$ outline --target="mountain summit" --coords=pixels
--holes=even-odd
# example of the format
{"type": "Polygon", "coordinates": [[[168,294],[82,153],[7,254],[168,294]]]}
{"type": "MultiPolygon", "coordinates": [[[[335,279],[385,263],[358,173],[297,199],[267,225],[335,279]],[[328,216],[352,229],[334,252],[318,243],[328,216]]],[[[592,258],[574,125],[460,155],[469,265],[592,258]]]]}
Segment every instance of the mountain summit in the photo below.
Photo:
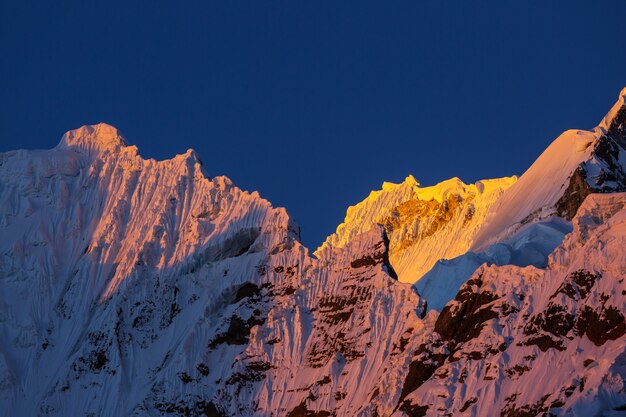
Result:
{"type": "Polygon", "coordinates": [[[63,136],[56,148],[69,148],[92,149],[115,149],[121,147],[126,146],[126,142],[118,130],[114,127],[104,123],[88,126],[83,126],[77,129],[69,131],[63,136]]]}

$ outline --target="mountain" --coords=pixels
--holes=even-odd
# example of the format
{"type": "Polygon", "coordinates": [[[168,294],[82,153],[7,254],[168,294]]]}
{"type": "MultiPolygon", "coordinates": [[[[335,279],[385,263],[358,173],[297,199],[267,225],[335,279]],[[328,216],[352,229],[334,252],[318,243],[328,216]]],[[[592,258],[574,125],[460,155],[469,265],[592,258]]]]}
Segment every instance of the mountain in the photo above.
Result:
{"type": "Polygon", "coordinates": [[[609,416],[622,414],[626,404],[626,321],[624,315],[626,308],[626,264],[624,260],[624,248],[626,244],[626,193],[613,194],[591,194],[583,203],[573,220],[574,229],[550,256],[547,268],[507,266],[481,266],[461,288],[455,299],[446,305],[434,324],[433,331],[417,349],[403,391],[411,391],[401,405],[409,415],[470,415],[531,416],[542,415],[609,416]]]}
{"type": "Polygon", "coordinates": [[[596,128],[589,130],[569,130],[558,137],[542,154],[522,176],[480,181],[472,185],[465,185],[458,177],[430,187],[421,188],[411,175],[401,184],[384,183],[381,191],[373,191],[365,200],[349,208],[344,221],[323,245],[342,246],[354,236],[378,224],[384,227],[390,239],[390,259],[401,281],[415,283],[416,288],[429,302],[430,306],[439,310],[452,299],[462,283],[484,262],[500,265],[534,266],[543,267],[547,266],[548,256],[571,230],[570,221],[585,198],[592,193],[606,193],[626,191],[626,88],[620,92],[618,100],[596,128]]]}
{"type": "Polygon", "coordinates": [[[349,208],[345,220],[323,244],[322,249],[328,246],[341,247],[361,233],[368,230],[375,224],[381,224],[390,238],[391,259],[400,281],[413,283],[431,269],[438,259],[458,256],[465,253],[469,250],[474,238],[484,223],[490,207],[499,200],[504,192],[516,182],[516,177],[479,181],[475,184],[466,185],[457,177],[429,187],[423,187],[410,175],[402,184],[384,183],[382,190],[373,192],[363,201],[349,208]]]}
{"type": "Polygon", "coordinates": [[[626,300],[624,251],[626,231],[626,104],[626,89],[598,127],[590,131],[569,131],[560,136],[522,176],[482,181],[468,185],[456,178],[425,188],[410,176],[401,184],[387,184],[347,211],[346,221],[312,254],[299,241],[299,229],[284,209],[274,207],[255,192],[241,191],[226,177],[209,177],[199,157],[191,150],[166,161],[144,160],[114,127],[102,124],[69,131],[54,149],[0,153],[0,407],[10,416],[316,416],[558,416],[617,415],[626,408],[626,300]]]}
{"type": "Polygon", "coordinates": [[[398,285],[388,261],[385,232],[375,229],[354,239],[347,247],[323,252],[317,260],[297,241],[298,229],[283,209],[276,209],[257,195],[238,190],[226,177],[207,178],[198,157],[191,151],[167,161],[142,160],[113,127],[101,124],[68,132],[57,147],[49,151],[14,151],[2,155],[0,168],[2,220],[0,300],[2,333],[0,382],[3,408],[11,415],[103,415],[248,415],[276,410],[299,412],[314,395],[320,405],[350,415],[366,403],[367,391],[356,397],[357,387],[374,386],[383,375],[388,358],[412,324],[419,322],[420,297],[407,285],[398,285]]]}
{"type": "Polygon", "coordinates": [[[554,216],[558,216],[570,220],[584,200],[586,196],[594,192],[606,193],[626,190],[626,154],[624,150],[626,146],[626,87],[620,94],[617,102],[597,127],[590,131],[580,130],[569,130],[560,135],[506,193],[493,209],[484,226],[472,246],[473,250],[484,249],[487,245],[513,233],[524,224],[535,223],[554,216]]]}

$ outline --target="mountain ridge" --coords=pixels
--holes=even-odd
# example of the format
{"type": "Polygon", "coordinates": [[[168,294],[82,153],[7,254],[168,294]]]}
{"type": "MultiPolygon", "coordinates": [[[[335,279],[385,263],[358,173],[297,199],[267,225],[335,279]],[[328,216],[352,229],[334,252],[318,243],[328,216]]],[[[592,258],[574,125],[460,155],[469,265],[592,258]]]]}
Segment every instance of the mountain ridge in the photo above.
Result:
{"type": "Polygon", "coordinates": [[[567,159],[545,188],[535,187],[537,174],[482,181],[468,185],[455,178],[424,188],[411,175],[401,184],[386,183],[362,202],[348,209],[348,221],[313,254],[299,240],[299,228],[284,208],[274,207],[257,193],[240,190],[227,177],[210,177],[193,150],[164,161],[142,158],[114,127],[102,124],[70,130],[52,150],[0,153],[0,375],[0,406],[13,416],[284,416],[288,417],[486,415],[495,409],[502,416],[533,416],[542,413],[558,416],[610,415],[626,404],[624,264],[626,194],[618,192],[623,187],[625,124],[623,93],[601,128],[581,134],[571,130],[557,139],[553,162],[567,159]],[[555,363],[565,370],[537,384],[543,370],[555,363]],[[513,213],[497,211],[508,204],[520,209],[513,213]],[[572,138],[563,155],[560,143],[572,138]],[[521,194],[525,204],[513,204],[521,194]]]}

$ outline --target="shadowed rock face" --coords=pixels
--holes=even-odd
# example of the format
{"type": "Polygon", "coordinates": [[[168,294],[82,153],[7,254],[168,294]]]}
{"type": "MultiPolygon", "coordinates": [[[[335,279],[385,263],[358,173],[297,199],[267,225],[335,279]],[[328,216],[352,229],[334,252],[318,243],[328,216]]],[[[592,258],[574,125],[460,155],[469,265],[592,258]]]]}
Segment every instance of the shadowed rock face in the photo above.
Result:
{"type": "Polygon", "coordinates": [[[442,311],[435,324],[435,331],[441,335],[443,339],[452,343],[456,342],[461,343],[476,337],[480,332],[482,324],[488,320],[498,316],[498,312],[491,310],[487,305],[499,298],[498,296],[487,290],[481,292],[481,287],[483,283],[479,275],[470,279],[461,289],[455,298],[458,303],[452,304],[448,304],[442,311]]]}
{"type": "Polygon", "coordinates": [[[563,195],[556,204],[557,214],[562,217],[568,220],[571,220],[586,197],[594,191],[588,183],[586,179],[587,175],[585,170],[579,166],[573,174],[563,195]]]}
{"type": "Polygon", "coordinates": [[[323,410],[317,411],[312,411],[308,410],[306,403],[304,401],[296,407],[287,414],[287,417],[328,417],[333,416],[331,412],[323,410]]]}
{"type": "Polygon", "coordinates": [[[574,300],[578,300],[586,298],[597,281],[602,276],[599,274],[584,270],[575,271],[568,276],[558,289],[550,298],[550,300],[562,293],[574,300]]]}
{"type": "Polygon", "coordinates": [[[402,407],[408,407],[409,402],[405,403],[403,400],[412,392],[419,388],[424,383],[430,379],[437,369],[442,366],[446,359],[450,356],[449,351],[445,350],[441,353],[434,349],[445,347],[445,344],[441,341],[436,339],[425,343],[421,344],[414,353],[414,360],[410,363],[408,372],[404,381],[399,401],[402,407]]]}
{"type": "Polygon", "coordinates": [[[607,135],[619,145],[622,149],[626,149],[626,105],[623,105],[617,112],[611,122],[607,131],[607,135]]]}
{"type": "Polygon", "coordinates": [[[576,330],[576,334],[580,336],[585,335],[597,346],[601,346],[610,340],[616,340],[623,337],[626,332],[626,321],[623,313],[614,306],[595,308],[585,306],[578,316],[575,326],[576,330]]]}
{"type": "Polygon", "coordinates": [[[599,137],[592,152],[592,158],[599,162],[600,167],[598,174],[591,177],[585,163],[581,164],[573,173],[563,194],[556,205],[558,215],[567,219],[571,220],[584,200],[590,193],[597,192],[605,193],[626,191],[626,173],[620,161],[620,153],[626,149],[626,106],[622,106],[616,113],[605,134],[599,137]]]}

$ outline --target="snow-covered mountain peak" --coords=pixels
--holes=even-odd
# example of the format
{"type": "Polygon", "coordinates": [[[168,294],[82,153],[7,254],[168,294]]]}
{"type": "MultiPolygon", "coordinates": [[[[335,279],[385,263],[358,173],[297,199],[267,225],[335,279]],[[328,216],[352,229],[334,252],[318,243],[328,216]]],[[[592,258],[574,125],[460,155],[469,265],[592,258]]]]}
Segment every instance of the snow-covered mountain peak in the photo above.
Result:
{"type": "Polygon", "coordinates": [[[0,250],[11,249],[12,238],[27,244],[33,240],[53,251],[60,268],[68,268],[73,261],[77,267],[92,262],[99,266],[89,276],[93,281],[87,298],[109,297],[123,284],[148,271],[161,271],[191,268],[207,259],[229,257],[235,251],[253,247],[275,248],[289,239],[298,239],[299,229],[284,209],[276,209],[256,192],[251,193],[238,189],[227,177],[216,177],[213,181],[205,174],[199,157],[192,149],[166,160],[142,159],[136,146],[128,146],[117,128],[104,124],[80,127],[66,133],[57,147],[52,150],[12,151],[0,155],[0,227],[6,236],[14,237],[0,242],[0,250]],[[21,225],[31,216],[49,229],[25,228],[21,225]],[[64,239],[62,250],[58,239],[64,239]]]}
{"type": "Polygon", "coordinates": [[[626,190],[626,120],[626,87],[620,94],[619,99],[597,127],[591,130],[567,130],[551,143],[548,147],[514,185],[507,190],[499,201],[493,206],[482,230],[477,235],[471,251],[483,251],[493,243],[501,241],[525,224],[542,221],[557,216],[570,220],[587,195],[594,192],[612,192],[626,190]]]}
{"type": "Polygon", "coordinates": [[[615,104],[598,127],[591,130],[567,130],[554,140],[522,176],[479,181],[474,184],[467,184],[455,177],[432,186],[422,187],[411,175],[399,184],[385,182],[381,190],[373,191],[361,202],[348,208],[344,222],[327,238],[317,252],[329,246],[341,248],[355,237],[378,225],[383,225],[390,241],[390,260],[401,282],[416,282],[441,259],[451,259],[469,251],[476,252],[475,259],[458,260],[469,271],[486,259],[523,265],[545,266],[547,256],[561,240],[570,227],[568,223],[586,196],[594,192],[613,192],[626,190],[626,109],[624,88],[615,104]],[[485,258],[478,253],[491,253],[485,258]],[[536,238],[543,243],[536,244],[536,238]]]}
{"type": "MultiPolygon", "coordinates": [[[[618,99],[609,112],[605,116],[601,121],[598,126],[602,131],[607,132],[616,124],[620,124],[623,125],[626,118],[626,87],[624,87],[619,94],[618,99]]],[[[626,147],[626,142],[621,142],[622,147],[626,147]]]]}
{"type": "Polygon", "coordinates": [[[57,149],[0,153],[0,305],[0,406],[11,415],[60,416],[80,410],[104,417],[170,413],[177,415],[251,415],[260,409],[298,412],[302,409],[345,409],[343,415],[352,415],[366,404],[392,355],[399,355],[406,336],[420,325],[421,299],[410,286],[397,283],[389,261],[385,229],[379,226],[315,260],[298,241],[299,230],[283,208],[275,208],[255,192],[241,191],[226,176],[210,179],[203,174],[198,156],[191,150],[167,160],[142,159],[135,146],[126,146],[116,129],[98,125],[70,131],[57,149]],[[263,392],[263,401],[248,399],[263,392]],[[189,394],[180,397],[179,387],[189,394]],[[284,396],[275,389],[284,386],[284,396]]]}
{"type": "Polygon", "coordinates": [[[463,198],[470,195],[487,194],[496,190],[505,189],[517,181],[517,176],[492,179],[480,180],[473,184],[467,184],[457,177],[454,177],[440,182],[435,185],[416,189],[416,197],[422,200],[434,200],[441,203],[451,196],[458,196],[463,198]]]}
{"type": "MultiPolygon", "coordinates": [[[[84,164],[90,166],[92,170],[97,166],[101,168],[105,165],[118,166],[125,170],[134,171],[150,170],[159,167],[164,167],[169,170],[199,180],[203,179],[210,180],[209,176],[204,170],[202,160],[196,151],[191,149],[167,159],[158,161],[152,158],[144,159],[139,153],[139,149],[134,145],[128,145],[126,140],[116,127],[103,123],[88,125],[66,132],[59,143],[54,149],[61,151],[72,150],[83,156],[78,158],[84,164]],[[93,165],[94,161],[99,159],[100,163],[93,165]]],[[[221,181],[224,187],[232,187],[232,182],[224,176],[221,181]]]]}
{"type": "Polygon", "coordinates": [[[93,125],[86,125],[79,128],[66,132],[57,146],[57,149],[72,148],[82,149],[88,151],[117,150],[126,146],[126,141],[117,128],[105,123],[101,123],[93,125]]]}
{"type": "Polygon", "coordinates": [[[201,163],[201,160],[197,152],[193,149],[189,148],[184,154],[178,155],[176,156],[182,156],[183,158],[192,160],[201,163]]]}
{"type": "Polygon", "coordinates": [[[409,174],[405,179],[404,181],[398,184],[391,182],[386,182],[388,181],[383,182],[382,186],[382,190],[385,191],[391,191],[399,187],[419,187],[420,183],[415,179],[413,175],[409,174]]]}
{"type": "Polygon", "coordinates": [[[382,190],[372,191],[367,198],[354,206],[348,208],[345,219],[334,234],[330,235],[316,253],[330,246],[340,248],[346,245],[356,237],[379,225],[383,227],[389,239],[390,255],[391,262],[401,282],[415,282],[441,258],[458,256],[467,250],[473,235],[481,224],[491,204],[497,200],[503,192],[516,182],[517,177],[509,177],[479,181],[474,184],[466,184],[456,177],[441,182],[433,186],[421,187],[412,175],[400,184],[384,183],[382,190]]]}
{"type": "Polygon", "coordinates": [[[523,221],[530,214],[536,213],[544,207],[551,212],[544,214],[544,218],[555,213],[553,208],[561,196],[563,191],[561,187],[583,161],[590,158],[593,150],[592,144],[597,138],[593,132],[578,130],[568,130],[562,134],[551,144],[519,179],[516,183],[505,192],[501,200],[494,205],[485,225],[476,237],[472,251],[484,251],[489,245],[501,239],[502,233],[509,233],[508,228],[523,221]]]}
{"type": "Polygon", "coordinates": [[[355,236],[367,231],[376,225],[382,223],[382,218],[401,204],[410,200],[432,201],[440,204],[453,195],[463,199],[470,195],[489,194],[505,189],[517,181],[517,176],[478,181],[474,184],[466,184],[456,176],[432,186],[421,187],[420,183],[410,174],[404,181],[398,184],[387,182],[383,183],[381,190],[372,191],[364,200],[353,206],[348,207],[344,222],[338,226],[336,232],[328,237],[318,250],[328,245],[342,247],[355,236]]]}

